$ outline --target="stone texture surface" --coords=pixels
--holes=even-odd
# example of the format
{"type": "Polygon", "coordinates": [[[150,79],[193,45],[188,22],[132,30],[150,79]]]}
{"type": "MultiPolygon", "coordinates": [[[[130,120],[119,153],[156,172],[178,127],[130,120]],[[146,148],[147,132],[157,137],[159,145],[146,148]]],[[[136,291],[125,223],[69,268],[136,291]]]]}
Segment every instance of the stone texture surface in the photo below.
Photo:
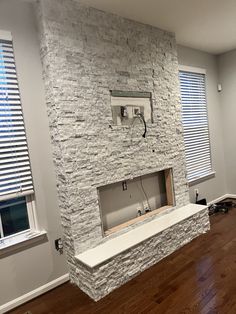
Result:
{"type": "MultiPolygon", "coordinates": [[[[184,152],[184,146],[182,130],[177,56],[175,38],[173,34],[145,25],[94,9],[83,6],[73,0],[40,0],[36,7],[41,48],[46,98],[57,178],[59,201],[65,240],[65,245],[71,276],[76,281],[79,266],[73,256],[110,239],[103,237],[98,200],[97,187],[172,167],[176,202],[176,208],[189,203],[184,152]],[[151,92],[153,105],[153,123],[147,125],[147,139],[142,138],[143,126],[136,126],[134,131],[128,127],[112,125],[112,116],[110,104],[110,90],[135,91],[151,92]]],[[[145,265],[153,264],[154,260],[148,261],[149,255],[147,254],[145,265]]],[[[131,258],[132,251],[126,257],[131,258]]],[[[126,260],[127,265],[133,261],[126,260]]],[[[172,244],[170,250],[175,250],[172,244]]],[[[95,278],[100,276],[95,272],[95,278]]]]}
{"type": "Polygon", "coordinates": [[[208,210],[206,209],[183,221],[169,228],[146,241],[120,254],[109,261],[92,269],[78,261],[77,262],[76,274],[73,276],[72,281],[77,284],[80,288],[92,298],[97,301],[137,275],[154,264],[189,242],[199,235],[208,231],[210,227],[209,221],[208,210]]]}

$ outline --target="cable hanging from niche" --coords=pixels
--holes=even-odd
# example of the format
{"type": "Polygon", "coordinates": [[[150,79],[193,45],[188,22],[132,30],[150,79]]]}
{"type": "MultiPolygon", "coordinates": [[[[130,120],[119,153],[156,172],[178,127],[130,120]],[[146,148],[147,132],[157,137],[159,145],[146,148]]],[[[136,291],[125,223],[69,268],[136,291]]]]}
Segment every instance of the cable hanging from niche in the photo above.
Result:
{"type": "Polygon", "coordinates": [[[146,138],[147,131],[147,127],[145,119],[143,114],[142,113],[138,113],[137,115],[133,117],[133,121],[131,125],[130,124],[131,134],[131,144],[133,144],[133,130],[135,123],[137,120],[141,121],[142,125],[143,123],[144,129],[142,136],[144,138],[146,138]]]}

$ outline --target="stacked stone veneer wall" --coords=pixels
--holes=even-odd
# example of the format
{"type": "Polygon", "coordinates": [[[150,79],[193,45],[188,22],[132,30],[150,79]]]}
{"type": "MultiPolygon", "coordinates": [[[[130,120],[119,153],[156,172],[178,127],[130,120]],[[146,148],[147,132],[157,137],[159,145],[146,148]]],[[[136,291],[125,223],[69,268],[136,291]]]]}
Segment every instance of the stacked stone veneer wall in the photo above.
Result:
{"type": "MultiPolygon", "coordinates": [[[[98,186],[104,185],[172,167],[173,171],[176,206],[180,207],[189,203],[188,189],[186,183],[183,137],[182,133],[180,99],[178,76],[178,65],[175,38],[173,34],[145,25],[94,9],[83,6],[71,0],[41,0],[36,7],[38,21],[46,96],[54,159],[56,169],[59,199],[68,261],[72,278],[77,277],[75,255],[108,240],[103,238],[97,191],[98,186]],[[113,126],[110,104],[110,90],[137,91],[151,92],[153,105],[153,123],[147,125],[147,139],[142,138],[142,126],[135,126],[132,131],[129,127],[113,126]]],[[[132,250],[127,258],[131,258],[132,250]]]]}

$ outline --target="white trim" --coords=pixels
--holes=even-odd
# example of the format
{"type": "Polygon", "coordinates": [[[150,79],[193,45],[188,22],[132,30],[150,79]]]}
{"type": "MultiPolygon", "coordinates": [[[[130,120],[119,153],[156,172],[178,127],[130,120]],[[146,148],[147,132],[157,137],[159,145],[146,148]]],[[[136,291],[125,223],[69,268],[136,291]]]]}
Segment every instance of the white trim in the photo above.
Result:
{"type": "Polygon", "coordinates": [[[4,236],[3,232],[3,228],[2,224],[1,213],[0,216],[0,239],[1,237],[0,242],[1,244],[2,239],[4,236]]]}
{"type": "Polygon", "coordinates": [[[42,231],[34,232],[30,230],[26,230],[16,234],[0,239],[0,258],[10,254],[10,253],[24,249],[29,246],[37,243],[40,242],[46,238],[47,238],[47,234],[46,231],[42,231]]]}
{"type": "Polygon", "coordinates": [[[34,190],[28,190],[26,191],[16,192],[11,194],[7,194],[0,196],[0,201],[4,201],[9,200],[13,198],[16,198],[30,195],[34,194],[34,190]]]}
{"type": "Polygon", "coordinates": [[[227,195],[229,194],[224,194],[226,195],[223,195],[207,203],[208,207],[209,206],[218,202],[219,202],[228,197],[227,195]]]}
{"type": "Polygon", "coordinates": [[[5,40],[10,40],[11,42],[12,38],[12,35],[10,31],[0,30],[0,39],[5,40]]]}
{"type": "Polygon", "coordinates": [[[229,198],[233,198],[234,199],[235,198],[236,200],[236,194],[226,194],[226,197],[229,198]]]}
{"type": "Polygon", "coordinates": [[[215,177],[216,172],[214,171],[213,171],[209,172],[209,173],[197,178],[195,178],[191,180],[188,181],[189,188],[190,187],[200,183],[204,181],[212,178],[215,177]]]}
{"type": "Polygon", "coordinates": [[[36,210],[35,205],[34,194],[32,194],[27,196],[26,195],[26,200],[27,210],[29,222],[30,227],[31,231],[38,231],[40,230],[37,222],[36,210]]]}
{"type": "Polygon", "coordinates": [[[228,198],[231,198],[236,199],[236,194],[227,194],[223,195],[207,203],[208,207],[209,206],[216,203],[228,198]]]}
{"type": "Polygon", "coordinates": [[[194,73],[205,74],[206,76],[206,69],[202,68],[189,66],[183,65],[179,65],[179,71],[184,71],[194,73]]]}
{"type": "Polygon", "coordinates": [[[47,292],[64,283],[68,281],[69,279],[69,274],[66,274],[56,279],[29,292],[11,301],[0,306],[0,314],[6,313],[8,311],[29,301],[36,297],[40,296],[41,295],[46,292],[47,292]]]}

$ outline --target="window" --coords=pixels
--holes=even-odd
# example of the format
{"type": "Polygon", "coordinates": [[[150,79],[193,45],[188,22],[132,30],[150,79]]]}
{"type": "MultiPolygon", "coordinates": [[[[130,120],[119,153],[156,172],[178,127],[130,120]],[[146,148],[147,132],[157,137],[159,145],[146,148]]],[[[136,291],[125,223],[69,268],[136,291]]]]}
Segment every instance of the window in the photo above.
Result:
{"type": "Polygon", "coordinates": [[[4,237],[12,235],[22,231],[30,229],[29,224],[27,209],[25,197],[19,197],[21,198],[17,198],[4,201],[1,201],[0,209],[1,213],[0,218],[0,234],[1,238],[4,237]]]}
{"type": "Polygon", "coordinates": [[[187,172],[187,178],[190,183],[196,180],[212,174],[212,169],[210,145],[207,110],[206,93],[206,74],[204,70],[185,67],[181,67],[179,74],[180,79],[180,83],[182,107],[182,119],[184,135],[185,148],[187,172]]]}
{"type": "Polygon", "coordinates": [[[7,32],[0,32],[0,123],[0,238],[5,238],[33,228],[33,183],[31,170],[27,143],[19,90],[11,35],[7,32]]]}

